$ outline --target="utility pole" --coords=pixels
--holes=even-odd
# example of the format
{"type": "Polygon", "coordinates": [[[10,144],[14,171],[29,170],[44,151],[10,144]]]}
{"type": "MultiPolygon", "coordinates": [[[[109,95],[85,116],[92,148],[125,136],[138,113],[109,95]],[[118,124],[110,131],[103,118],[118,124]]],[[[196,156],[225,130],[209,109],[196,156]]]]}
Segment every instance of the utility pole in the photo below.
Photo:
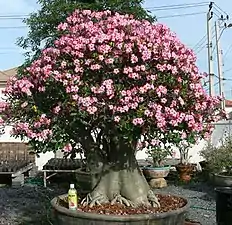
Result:
{"type": "Polygon", "coordinates": [[[213,15],[212,9],[213,5],[213,2],[210,2],[209,7],[209,9],[207,15],[207,39],[208,57],[208,65],[209,83],[209,92],[210,96],[213,96],[214,94],[214,81],[213,64],[213,53],[212,42],[212,38],[211,23],[213,15]]]}
{"type": "Polygon", "coordinates": [[[222,68],[223,64],[222,59],[222,54],[223,54],[222,50],[220,46],[220,39],[219,32],[220,24],[220,20],[216,21],[215,22],[215,36],[216,42],[217,58],[218,71],[219,87],[219,94],[223,99],[223,101],[221,101],[221,108],[223,109],[225,108],[224,103],[224,96],[223,83],[223,73],[222,68]]]}

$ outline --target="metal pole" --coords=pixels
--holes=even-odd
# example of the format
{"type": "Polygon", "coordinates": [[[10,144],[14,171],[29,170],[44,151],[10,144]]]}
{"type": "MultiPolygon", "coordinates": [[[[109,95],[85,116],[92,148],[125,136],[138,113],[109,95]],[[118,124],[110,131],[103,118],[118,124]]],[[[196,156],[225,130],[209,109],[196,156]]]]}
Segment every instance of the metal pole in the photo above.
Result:
{"type": "Polygon", "coordinates": [[[210,96],[213,96],[214,94],[214,81],[213,64],[213,59],[212,38],[211,23],[212,15],[212,11],[211,13],[212,8],[210,5],[207,15],[207,34],[208,42],[207,40],[208,56],[208,65],[209,83],[209,92],[210,96]]]}
{"type": "Polygon", "coordinates": [[[220,21],[215,21],[215,34],[216,42],[217,58],[218,73],[219,85],[219,94],[223,99],[221,102],[221,108],[224,109],[225,109],[224,105],[224,94],[222,80],[223,82],[223,77],[222,64],[223,66],[222,61],[222,51],[220,46],[220,42],[219,31],[220,21]]]}

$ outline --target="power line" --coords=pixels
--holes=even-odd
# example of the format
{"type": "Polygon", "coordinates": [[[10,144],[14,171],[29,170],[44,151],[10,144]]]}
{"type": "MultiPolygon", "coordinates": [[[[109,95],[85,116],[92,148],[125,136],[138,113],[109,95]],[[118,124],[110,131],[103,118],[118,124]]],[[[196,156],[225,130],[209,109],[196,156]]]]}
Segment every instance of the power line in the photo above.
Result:
{"type": "Polygon", "coordinates": [[[221,15],[218,15],[214,10],[213,14],[217,16],[219,18],[221,18],[221,15]]]}
{"type": "Polygon", "coordinates": [[[198,46],[202,44],[202,42],[205,42],[207,34],[205,34],[193,47],[193,49],[200,47],[198,46]],[[204,39],[205,39],[205,40],[204,41],[204,39]]]}
{"type": "Polygon", "coordinates": [[[0,45],[0,49],[9,50],[13,50],[18,49],[20,48],[14,47],[1,47],[0,45]]]}
{"type": "MultiPolygon", "coordinates": [[[[214,9],[217,13],[219,13],[221,16],[222,12],[218,10],[215,6],[214,9]]],[[[219,16],[214,12],[218,17],[221,17],[219,16]]],[[[224,14],[224,13],[223,14],[224,14]]]]}
{"type": "MultiPolygon", "coordinates": [[[[158,19],[169,18],[180,17],[191,16],[196,15],[203,14],[206,12],[197,12],[193,13],[179,14],[173,15],[169,15],[157,17],[158,19]]],[[[27,28],[27,26],[4,26],[0,27],[0,29],[18,29],[27,28]]]]}
{"type": "MultiPolygon", "coordinates": [[[[207,43],[204,43],[207,42],[207,38],[205,41],[195,49],[196,53],[197,54],[198,54],[204,49],[205,49],[207,43]]],[[[216,37],[215,36],[215,30],[212,28],[213,29],[212,33],[213,37],[212,38],[216,37]]],[[[205,38],[207,35],[206,33],[205,38]]]]}
{"type": "Polygon", "coordinates": [[[0,15],[0,18],[8,18],[8,17],[12,18],[16,17],[17,18],[22,17],[26,17],[30,15],[28,14],[15,14],[17,15],[13,14],[8,14],[10,15],[0,15]]]}
{"type": "Polygon", "coordinates": [[[191,5],[195,5],[195,6],[204,4],[208,4],[208,2],[200,2],[198,3],[188,3],[180,4],[166,5],[159,6],[155,7],[145,8],[146,9],[157,9],[164,8],[179,7],[184,7],[182,6],[187,7],[191,5]]]}
{"type": "Polygon", "coordinates": [[[2,26],[4,27],[0,27],[0,29],[18,29],[27,28],[27,26],[2,26]]]}
{"type": "Polygon", "coordinates": [[[232,70],[232,67],[228,69],[223,72],[226,73],[232,70]]]}
{"type": "Polygon", "coordinates": [[[223,58],[225,62],[226,56],[229,55],[227,54],[231,52],[230,51],[232,48],[232,44],[230,44],[225,53],[223,58]]]}
{"type": "Polygon", "coordinates": [[[215,3],[213,4],[219,11],[220,9],[221,13],[228,15],[228,13],[227,13],[223,10],[215,3]]]}
{"type": "Polygon", "coordinates": [[[0,52],[0,54],[24,54],[26,52],[15,51],[13,52],[0,52]]]}
{"type": "Polygon", "coordinates": [[[157,19],[167,18],[180,17],[190,16],[195,15],[204,14],[207,12],[198,12],[194,13],[190,13],[182,14],[170,15],[157,17],[157,19]]]}
{"type": "Polygon", "coordinates": [[[24,17],[3,17],[5,18],[0,17],[0,20],[22,20],[26,18],[24,17]]]}
{"type": "Polygon", "coordinates": [[[196,5],[182,6],[173,7],[159,8],[155,8],[147,9],[150,11],[162,11],[171,10],[184,9],[193,8],[200,7],[208,5],[209,4],[203,4],[201,5],[196,5]]]}

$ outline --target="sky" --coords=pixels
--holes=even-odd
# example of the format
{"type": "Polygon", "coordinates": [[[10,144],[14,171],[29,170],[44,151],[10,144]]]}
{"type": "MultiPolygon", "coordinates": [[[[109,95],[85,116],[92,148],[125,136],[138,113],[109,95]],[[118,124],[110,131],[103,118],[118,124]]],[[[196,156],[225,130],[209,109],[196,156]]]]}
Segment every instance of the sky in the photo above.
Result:
{"type": "MultiPolygon", "coordinates": [[[[151,11],[153,15],[157,16],[158,22],[166,24],[178,37],[183,43],[194,50],[197,55],[197,62],[199,69],[203,72],[208,72],[206,36],[206,13],[208,9],[208,2],[203,0],[192,0],[188,1],[188,4],[197,7],[186,7],[186,0],[164,0],[160,1],[156,0],[145,0],[143,6],[151,11]],[[172,9],[176,7],[178,9],[172,9]]],[[[20,65],[24,62],[23,50],[16,46],[16,42],[18,37],[26,35],[28,31],[21,19],[9,19],[10,16],[23,16],[39,9],[39,6],[36,2],[36,0],[0,0],[0,70],[6,70],[20,65]]],[[[232,99],[232,63],[232,36],[232,28],[228,28],[223,31],[220,39],[220,43],[223,53],[223,67],[224,77],[231,80],[224,80],[224,86],[225,94],[227,99],[232,99]]],[[[225,21],[229,24],[232,20],[232,0],[215,0],[216,6],[212,9],[215,14],[212,20],[212,30],[214,33],[214,23],[223,12],[231,16],[231,20],[225,21]]],[[[214,71],[217,75],[216,54],[216,49],[214,49],[214,71]]],[[[218,87],[217,82],[219,81],[215,77],[215,90],[217,93],[218,87]]]]}

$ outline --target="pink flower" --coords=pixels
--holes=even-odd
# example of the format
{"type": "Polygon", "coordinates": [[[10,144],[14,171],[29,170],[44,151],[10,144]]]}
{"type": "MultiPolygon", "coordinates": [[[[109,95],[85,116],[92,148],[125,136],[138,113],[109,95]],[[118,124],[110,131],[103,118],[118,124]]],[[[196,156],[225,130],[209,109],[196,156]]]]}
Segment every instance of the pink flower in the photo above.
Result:
{"type": "Polygon", "coordinates": [[[114,121],[118,123],[120,121],[120,117],[119,116],[115,116],[114,119],[114,121]]]}
{"type": "Polygon", "coordinates": [[[116,74],[120,73],[119,72],[119,69],[114,69],[113,73],[116,74]]]}
{"type": "Polygon", "coordinates": [[[53,110],[54,113],[57,114],[60,112],[61,108],[60,106],[56,106],[53,110]]]}
{"type": "Polygon", "coordinates": [[[137,118],[133,119],[132,123],[135,125],[142,125],[144,122],[145,121],[141,118],[137,118]]]}
{"type": "Polygon", "coordinates": [[[90,114],[95,114],[97,111],[97,107],[93,106],[89,106],[88,108],[87,106],[87,112],[90,114]]]}
{"type": "Polygon", "coordinates": [[[67,153],[70,153],[72,150],[72,145],[69,143],[67,144],[63,147],[63,151],[67,153]]]}
{"type": "Polygon", "coordinates": [[[21,104],[21,108],[25,108],[28,104],[28,102],[25,102],[21,104]]]}

